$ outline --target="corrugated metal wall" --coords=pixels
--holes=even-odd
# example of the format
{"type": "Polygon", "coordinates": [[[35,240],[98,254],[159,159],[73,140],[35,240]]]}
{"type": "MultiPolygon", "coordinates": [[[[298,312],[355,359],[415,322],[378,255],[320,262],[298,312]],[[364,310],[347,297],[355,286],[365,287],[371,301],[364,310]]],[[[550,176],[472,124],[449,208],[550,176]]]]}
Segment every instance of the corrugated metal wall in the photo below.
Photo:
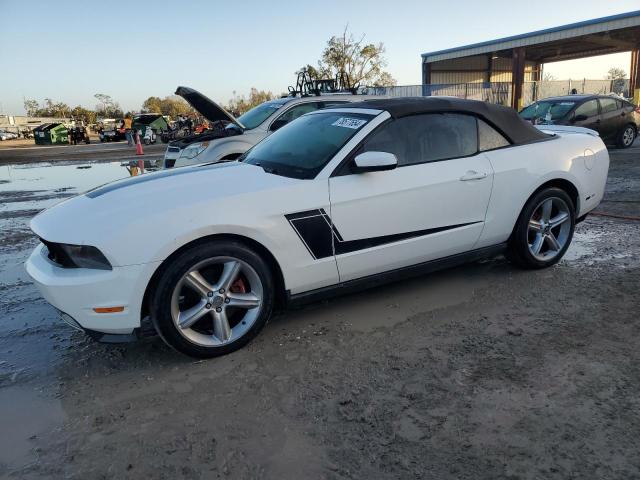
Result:
{"type": "MultiPolygon", "coordinates": [[[[429,64],[431,71],[431,84],[451,84],[470,83],[495,82],[511,82],[512,74],[511,58],[492,58],[488,55],[479,55],[470,57],[445,60],[429,64]],[[491,63],[491,71],[487,78],[490,61],[491,63]]],[[[532,81],[536,80],[536,62],[527,61],[525,64],[525,81],[532,81]]]]}
{"type": "MultiPolygon", "coordinates": [[[[372,95],[381,95],[393,97],[416,96],[451,96],[495,103],[509,106],[512,92],[511,82],[473,82],[469,83],[419,85],[384,87],[369,87],[363,88],[361,93],[372,95]]],[[[528,105],[537,100],[554,96],[568,95],[574,87],[581,94],[603,94],[616,93],[624,96],[628,94],[629,80],[618,81],[604,80],[590,80],[574,80],[527,82],[523,83],[523,105],[528,105]]]]}

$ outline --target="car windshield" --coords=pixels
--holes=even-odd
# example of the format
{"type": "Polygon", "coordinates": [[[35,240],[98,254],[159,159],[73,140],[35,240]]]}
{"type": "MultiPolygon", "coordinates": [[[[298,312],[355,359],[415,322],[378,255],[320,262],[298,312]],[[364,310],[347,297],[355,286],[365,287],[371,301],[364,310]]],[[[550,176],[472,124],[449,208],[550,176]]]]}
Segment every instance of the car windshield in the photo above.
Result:
{"type": "Polygon", "coordinates": [[[247,129],[254,129],[262,123],[284,105],[288,101],[277,100],[265,102],[257,106],[238,117],[238,121],[247,129]]]}
{"type": "Polygon", "coordinates": [[[530,105],[520,112],[520,114],[524,119],[533,121],[540,120],[544,122],[552,122],[561,119],[575,106],[576,102],[563,100],[559,100],[555,101],[540,101],[530,105]]]}
{"type": "Polygon", "coordinates": [[[338,151],[361,129],[374,117],[368,114],[328,111],[319,113],[305,115],[278,130],[243,155],[240,160],[247,163],[263,167],[267,172],[288,177],[304,179],[314,178],[338,151]]]}

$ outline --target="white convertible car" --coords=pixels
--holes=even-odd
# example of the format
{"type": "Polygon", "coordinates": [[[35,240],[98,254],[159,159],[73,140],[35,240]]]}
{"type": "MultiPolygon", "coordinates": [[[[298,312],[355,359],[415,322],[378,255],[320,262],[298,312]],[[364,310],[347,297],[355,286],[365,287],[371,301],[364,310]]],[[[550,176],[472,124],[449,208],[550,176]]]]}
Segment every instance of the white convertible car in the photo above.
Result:
{"type": "Polygon", "coordinates": [[[276,309],[506,252],[515,264],[527,268],[547,268],[560,260],[570,244],[575,225],[602,201],[609,163],[607,150],[595,132],[567,127],[555,133],[541,131],[522,120],[514,110],[480,102],[440,98],[409,98],[369,101],[308,113],[277,131],[234,162],[168,170],[111,183],[61,203],[33,218],[31,228],[42,239],[25,266],[47,300],[60,310],[69,323],[104,341],[134,337],[148,314],[161,337],[175,349],[195,357],[211,357],[239,349],[259,332],[276,309]],[[146,216],[130,216],[132,205],[146,216]]]}

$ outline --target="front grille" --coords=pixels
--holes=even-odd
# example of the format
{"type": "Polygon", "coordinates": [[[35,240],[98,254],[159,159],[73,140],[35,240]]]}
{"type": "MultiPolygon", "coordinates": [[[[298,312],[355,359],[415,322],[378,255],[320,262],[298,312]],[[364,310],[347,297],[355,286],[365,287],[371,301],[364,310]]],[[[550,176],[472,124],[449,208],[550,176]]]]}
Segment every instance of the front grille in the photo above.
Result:
{"type": "Polygon", "coordinates": [[[177,159],[166,159],[165,162],[165,168],[173,168],[175,164],[176,160],[177,159]]]}

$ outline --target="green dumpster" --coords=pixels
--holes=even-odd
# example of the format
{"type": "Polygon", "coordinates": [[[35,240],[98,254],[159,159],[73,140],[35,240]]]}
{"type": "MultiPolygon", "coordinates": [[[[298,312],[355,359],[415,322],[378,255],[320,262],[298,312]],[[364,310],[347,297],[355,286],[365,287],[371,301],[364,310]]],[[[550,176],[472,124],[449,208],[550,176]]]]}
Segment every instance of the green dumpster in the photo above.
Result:
{"type": "Polygon", "coordinates": [[[68,144],[68,130],[62,123],[46,123],[33,129],[35,144],[42,145],[64,144],[68,144]]]}
{"type": "Polygon", "coordinates": [[[157,135],[168,128],[168,123],[162,115],[158,114],[140,114],[135,116],[134,115],[132,127],[134,131],[140,131],[143,136],[145,133],[147,126],[151,128],[157,135]]]}

